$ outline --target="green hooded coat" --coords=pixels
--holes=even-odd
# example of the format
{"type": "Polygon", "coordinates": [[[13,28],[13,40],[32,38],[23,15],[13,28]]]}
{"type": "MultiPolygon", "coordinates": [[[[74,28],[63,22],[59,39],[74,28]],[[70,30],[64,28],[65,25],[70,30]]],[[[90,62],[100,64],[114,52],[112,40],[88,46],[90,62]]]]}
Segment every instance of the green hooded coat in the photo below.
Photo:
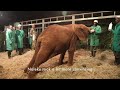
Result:
{"type": "Polygon", "coordinates": [[[13,50],[14,49],[13,44],[13,43],[12,30],[11,29],[7,29],[6,32],[6,50],[13,50]]]}
{"type": "Polygon", "coordinates": [[[99,35],[102,31],[101,32],[101,27],[99,25],[95,26],[94,25],[90,27],[95,30],[95,32],[90,34],[89,39],[90,37],[90,46],[99,46],[99,35]]]}
{"type": "Polygon", "coordinates": [[[114,31],[113,29],[112,31],[114,35],[113,37],[112,46],[112,50],[118,52],[120,52],[120,24],[116,24],[114,31]]]}
{"type": "Polygon", "coordinates": [[[23,30],[16,30],[16,38],[17,36],[16,42],[17,44],[17,48],[23,48],[23,39],[25,35],[23,30]]]}

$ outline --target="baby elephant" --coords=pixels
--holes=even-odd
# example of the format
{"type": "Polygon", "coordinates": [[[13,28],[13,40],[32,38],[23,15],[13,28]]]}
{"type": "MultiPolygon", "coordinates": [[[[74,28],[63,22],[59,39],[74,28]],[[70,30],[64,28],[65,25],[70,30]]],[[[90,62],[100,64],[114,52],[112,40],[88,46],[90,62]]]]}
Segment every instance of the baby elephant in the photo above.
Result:
{"type": "Polygon", "coordinates": [[[45,62],[49,59],[59,54],[61,54],[60,57],[59,61],[59,65],[63,64],[63,62],[64,56],[67,50],[68,50],[69,59],[68,60],[68,64],[70,67],[73,63],[73,59],[74,53],[76,49],[76,44],[78,39],[79,40],[85,41],[87,38],[89,34],[90,30],[90,28],[82,24],[76,24],[62,25],[58,25],[54,24],[56,25],[52,25],[46,28],[39,36],[37,40],[35,51],[35,52],[32,59],[29,64],[25,69],[24,72],[27,73],[28,73],[28,78],[32,78],[38,73],[35,71],[31,71],[27,68],[38,68],[41,64],[45,62]]]}

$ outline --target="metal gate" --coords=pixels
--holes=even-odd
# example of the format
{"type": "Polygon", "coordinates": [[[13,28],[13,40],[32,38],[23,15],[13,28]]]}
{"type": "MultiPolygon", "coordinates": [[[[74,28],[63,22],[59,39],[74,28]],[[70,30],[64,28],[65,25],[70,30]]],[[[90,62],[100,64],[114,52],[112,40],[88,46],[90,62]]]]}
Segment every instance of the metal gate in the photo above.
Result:
{"type": "Polygon", "coordinates": [[[20,23],[21,23],[23,27],[26,26],[31,26],[33,24],[38,25],[42,25],[42,31],[43,31],[46,25],[55,24],[59,24],[65,22],[71,22],[71,24],[74,24],[78,21],[90,20],[99,19],[103,19],[114,18],[115,16],[119,16],[120,15],[120,11],[98,11],[100,12],[95,12],[85,13],[77,14],[62,16],[52,17],[40,19],[31,20],[19,22],[20,23]]]}
{"type": "MultiPolygon", "coordinates": [[[[35,29],[37,33],[38,36],[42,31],[42,27],[39,27],[35,28],[35,29]]],[[[30,29],[32,28],[28,28],[28,32],[30,32],[30,29]]]]}
{"type": "MultiPolygon", "coordinates": [[[[28,30],[25,32],[27,32],[26,36],[28,37],[28,33],[32,24],[35,24],[36,27],[37,25],[36,30],[38,33],[39,34],[47,27],[52,24],[75,24],[79,22],[80,21],[85,21],[97,19],[101,19],[101,20],[105,19],[114,18],[116,16],[120,16],[120,11],[98,11],[100,12],[95,12],[85,13],[77,14],[62,16],[52,17],[40,19],[31,20],[19,22],[22,26],[23,30],[28,30]],[[27,29],[24,29],[25,28],[27,29]]],[[[6,26],[5,27],[6,29],[6,26]]],[[[27,45],[27,42],[26,43],[27,45]]]]}
{"type": "Polygon", "coordinates": [[[42,29],[43,32],[44,28],[48,26],[49,25],[54,24],[58,24],[66,22],[71,22],[69,23],[74,24],[78,21],[92,20],[97,19],[105,19],[114,18],[116,16],[120,16],[120,11],[101,11],[97,12],[93,12],[85,13],[77,14],[62,16],[52,17],[40,19],[31,20],[18,22],[22,25],[22,29],[23,28],[27,26],[28,27],[32,25],[33,24],[37,25],[41,25],[42,29]]]}

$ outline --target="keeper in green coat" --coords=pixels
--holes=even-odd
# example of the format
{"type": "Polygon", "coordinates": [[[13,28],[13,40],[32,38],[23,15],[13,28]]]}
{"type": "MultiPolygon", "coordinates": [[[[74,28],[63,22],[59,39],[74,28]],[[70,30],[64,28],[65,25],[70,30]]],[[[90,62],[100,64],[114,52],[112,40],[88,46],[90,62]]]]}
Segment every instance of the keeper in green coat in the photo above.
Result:
{"type": "Polygon", "coordinates": [[[95,57],[97,48],[99,45],[99,35],[102,31],[101,32],[101,27],[102,26],[98,25],[98,20],[94,20],[94,24],[95,25],[91,26],[91,33],[89,37],[90,37],[90,42],[91,56],[94,57],[95,57]]]}
{"type": "Polygon", "coordinates": [[[115,58],[114,64],[117,65],[119,65],[120,63],[120,16],[116,16],[115,19],[116,24],[114,29],[108,31],[112,31],[113,33],[112,47],[112,48],[115,58]]]}
{"type": "Polygon", "coordinates": [[[21,26],[18,26],[16,31],[16,35],[17,39],[16,38],[17,48],[19,52],[19,55],[22,55],[23,51],[23,41],[25,34],[24,35],[24,30],[21,29],[21,26]]]}
{"type": "Polygon", "coordinates": [[[9,60],[11,57],[11,53],[14,47],[13,48],[13,43],[12,30],[12,25],[9,25],[9,26],[6,31],[6,49],[8,52],[8,56],[9,60]]]}
{"type": "Polygon", "coordinates": [[[16,50],[16,31],[14,26],[12,29],[12,34],[13,46],[13,50],[16,50]]]}

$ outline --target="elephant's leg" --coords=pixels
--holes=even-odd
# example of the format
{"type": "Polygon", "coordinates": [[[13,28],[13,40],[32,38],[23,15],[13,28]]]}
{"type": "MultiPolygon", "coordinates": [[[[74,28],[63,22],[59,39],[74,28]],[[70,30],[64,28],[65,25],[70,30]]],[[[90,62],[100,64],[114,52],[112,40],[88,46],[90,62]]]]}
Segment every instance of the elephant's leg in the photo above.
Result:
{"type": "Polygon", "coordinates": [[[66,51],[64,52],[60,55],[59,62],[58,64],[61,65],[63,64],[63,61],[66,51]]]}
{"type": "MultiPolygon", "coordinates": [[[[40,49],[38,53],[34,64],[32,68],[33,68],[37,69],[40,65],[48,60],[51,53],[50,50],[42,49],[40,49]]],[[[29,79],[34,78],[34,76],[40,71],[29,71],[28,76],[28,78],[31,78],[29,79]]]]}
{"type": "Polygon", "coordinates": [[[33,65],[35,61],[37,54],[40,49],[40,44],[37,44],[36,47],[35,52],[32,58],[32,59],[28,65],[25,69],[24,72],[27,73],[28,72],[28,68],[31,68],[33,65]]]}
{"type": "Polygon", "coordinates": [[[71,40],[69,49],[68,50],[68,56],[69,54],[68,58],[69,56],[68,62],[68,66],[69,66],[73,65],[73,61],[74,53],[76,49],[76,46],[77,40],[76,36],[73,36],[72,40],[71,40]]]}
{"type": "Polygon", "coordinates": [[[68,62],[68,66],[72,66],[73,65],[73,61],[74,53],[75,50],[71,50],[73,51],[68,51],[68,56],[69,54],[68,58],[69,56],[68,62]]]}

